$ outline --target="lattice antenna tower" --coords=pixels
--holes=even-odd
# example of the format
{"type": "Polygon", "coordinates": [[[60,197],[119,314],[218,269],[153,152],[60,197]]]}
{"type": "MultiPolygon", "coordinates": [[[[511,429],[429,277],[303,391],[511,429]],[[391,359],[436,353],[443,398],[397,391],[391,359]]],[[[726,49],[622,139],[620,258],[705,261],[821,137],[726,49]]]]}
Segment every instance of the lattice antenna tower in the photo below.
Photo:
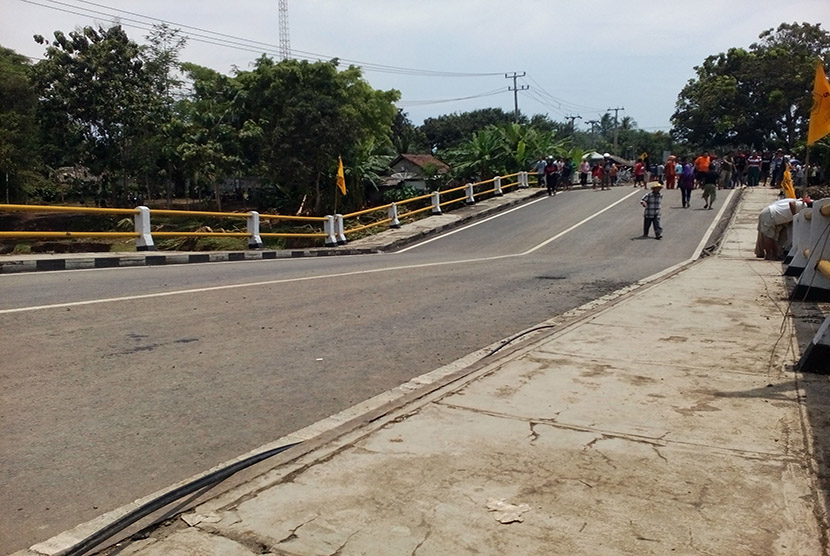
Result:
{"type": "Polygon", "coordinates": [[[279,0],[279,52],[282,60],[288,60],[291,56],[289,27],[288,12],[288,0],[279,0]]]}

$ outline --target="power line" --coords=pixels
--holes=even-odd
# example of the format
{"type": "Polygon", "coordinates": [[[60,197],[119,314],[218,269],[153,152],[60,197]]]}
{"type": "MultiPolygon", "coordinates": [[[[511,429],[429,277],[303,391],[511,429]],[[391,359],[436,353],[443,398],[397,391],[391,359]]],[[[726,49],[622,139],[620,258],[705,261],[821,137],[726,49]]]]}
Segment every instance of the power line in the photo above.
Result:
{"type": "Polygon", "coordinates": [[[517,86],[517,78],[526,76],[526,72],[524,72],[520,75],[515,72],[514,71],[512,75],[506,74],[503,76],[507,79],[513,79],[513,87],[508,87],[508,91],[512,91],[514,94],[514,117],[517,123],[519,118],[518,97],[518,91],[522,90],[528,90],[530,87],[526,85],[522,85],[521,87],[517,86]]]}
{"type": "Polygon", "coordinates": [[[570,102],[555,96],[546,91],[532,76],[528,75],[527,78],[545,96],[555,103],[562,105],[566,105],[574,111],[576,111],[603,112],[603,110],[599,108],[590,107],[570,102]]]}
{"type": "MultiPolygon", "coordinates": [[[[152,30],[153,21],[184,29],[192,29],[200,33],[187,32],[186,36],[195,42],[227,47],[243,51],[279,55],[280,51],[279,45],[244,38],[149,16],[100,4],[86,0],[74,0],[77,2],[103,8],[112,11],[142,18],[147,21],[125,18],[116,14],[91,9],[58,0],[42,0],[50,3],[65,6],[73,9],[67,9],[45,4],[32,0],[19,0],[25,3],[84,17],[102,16],[128,22],[123,25],[146,30],[152,30]]],[[[327,60],[336,59],[361,67],[364,71],[424,77],[454,77],[459,78],[503,75],[499,72],[479,73],[437,71],[402,67],[373,63],[298,50],[292,50],[293,57],[309,60],[327,60]]]]}
{"type": "Polygon", "coordinates": [[[394,103],[402,107],[407,107],[422,106],[452,102],[480,98],[494,95],[504,93],[504,88],[499,88],[492,91],[470,96],[447,99],[435,100],[402,101],[394,103]]]}

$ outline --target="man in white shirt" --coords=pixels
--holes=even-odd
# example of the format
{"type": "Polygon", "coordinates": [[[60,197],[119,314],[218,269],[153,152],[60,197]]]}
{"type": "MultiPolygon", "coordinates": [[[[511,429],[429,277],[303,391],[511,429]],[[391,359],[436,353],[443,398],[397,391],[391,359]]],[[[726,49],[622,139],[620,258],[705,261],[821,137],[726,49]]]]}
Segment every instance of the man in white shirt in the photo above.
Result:
{"type": "Polygon", "coordinates": [[[806,196],[801,199],[793,199],[789,198],[781,199],[769,205],[759,213],[758,224],[758,233],[756,241],[755,252],[756,257],[771,260],[778,260],[782,259],[781,246],[788,236],[787,231],[796,213],[808,206],[812,206],[812,200],[806,196]]]}

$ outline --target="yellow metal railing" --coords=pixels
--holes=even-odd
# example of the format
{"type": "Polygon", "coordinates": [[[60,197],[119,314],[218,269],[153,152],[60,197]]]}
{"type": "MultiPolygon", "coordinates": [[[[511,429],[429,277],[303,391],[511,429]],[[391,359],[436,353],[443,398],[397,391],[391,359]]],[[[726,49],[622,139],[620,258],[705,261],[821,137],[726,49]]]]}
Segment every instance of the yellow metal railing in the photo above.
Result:
{"type": "Polygon", "coordinates": [[[137,246],[152,249],[154,244],[151,238],[202,237],[222,237],[249,238],[250,245],[261,246],[261,238],[330,238],[334,239],[333,228],[333,217],[307,217],[250,212],[244,213],[149,209],[145,207],[137,207],[132,209],[120,208],[73,207],[63,206],[0,204],[0,211],[69,213],[107,215],[132,215],[135,219],[135,231],[129,232],[105,231],[0,231],[0,238],[37,239],[110,238],[137,238],[137,246]],[[189,231],[152,231],[150,224],[150,216],[165,217],[206,217],[224,219],[246,219],[248,231],[211,231],[207,230],[189,231]],[[324,226],[323,232],[260,232],[259,220],[280,221],[320,225],[324,226]]]}
{"type": "Polygon", "coordinates": [[[399,226],[399,218],[413,218],[430,211],[439,215],[444,208],[457,203],[474,203],[477,199],[489,195],[498,195],[509,189],[529,185],[525,171],[456,187],[342,215],[315,217],[308,217],[272,214],[260,214],[254,211],[245,213],[150,209],[146,207],[126,208],[106,208],[5,204],[0,204],[0,211],[16,211],[94,214],[103,215],[130,215],[134,217],[135,230],[131,232],[103,231],[0,231],[0,238],[36,239],[41,238],[65,239],[80,238],[136,238],[136,247],[141,250],[155,249],[153,238],[202,237],[228,237],[249,239],[249,246],[262,247],[262,238],[297,238],[324,239],[327,246],[346,243],[345,235],[357,233],[384,225],[399,226]],[[171,231],[153,230],[150,221],[151,217],[200,217],[224,219],[247,219],[247,231],[215,231],[207,230],[185,231],[171,231]],[[301,224],[323,225],[322,232],[303,231],[293,232],[261,232],[259,220],[280,221],[301,224]],[[350,229],[344,229],[344,219],[358,219],[382,212],[382,217],[367,223],[358,221],[350,229]],[[426,201],[425,207],[418,205],[426,201]]]}
{"type": "Polygon", "coordinates": [[[358,223],[347,229],[341,230],[343,235],[357,233],[383,225],[398,226],[400,218],[411,218],[429,211],[440,215],[442,208],[459,203],[472,202],[481,197],[492,194],[499,194],[510,188],[517,188],[526,183],[526,173],[518,172],[504,176],[500,176],[484,181],[467,184],[450,189],[422,195],[403,200],[342,215],[340,225],[345,226],[344,221],[369,215],[378,212],[383,212],[383,217],[370,223],[358,223]],[[410,208],[414,204],[428,200],[431,202],[425,206],[416,208],[410,208]],[[461,195],[455,198],[440,200],[449,195],[455,194],[466,191],[467,195],[461,195]],[[506,183],[503,180],[513,180],[506,183]],[[493,186],[485,189],[489,185],[493,186]]]}

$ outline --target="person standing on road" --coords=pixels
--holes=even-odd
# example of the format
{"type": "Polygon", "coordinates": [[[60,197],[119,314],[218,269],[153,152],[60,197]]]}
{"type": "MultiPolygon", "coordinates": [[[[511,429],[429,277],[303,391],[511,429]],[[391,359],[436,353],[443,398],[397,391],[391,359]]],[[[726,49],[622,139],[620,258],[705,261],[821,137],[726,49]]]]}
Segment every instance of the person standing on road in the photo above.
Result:
{"type": "Polygon", "coordinates": [[[557,164],[553,157],[549,157],[545,169],[545,179],[547,190],[549,196],[555,196],[558,183],[559,173],[559,169],[557,164]]]}
{"type": "Polygon", "coordinates": [[[697,157],[694,162],[695,181],[696,185],[702,187],[705,175],[708,170],[711,163],[711,158],[708,151],[704,151],[703,154],[697,157]]]}
{"type": "Polygon", "coordinates": [[[757,151],[754,151],[747,160],[747,186],[752,187],[759,186],[761,175],[762,159],[760,155],[757,151]]]}
{"type": "Polygon", "coordinates": [[[602,181],[604,177],[604,170],[602,164],[598,163],[595,163],[592,169],[592,189],[595,190],[598,184],[602,184],[602,181]]]}
{"type": "Polygon", "coordinates": [[[689,208],[690,204],[691,194],[694,184],[695,175],[694,170],[694,166],[684,157],[682,165],[682,170],[679,179],[679,187],[681,191],[682,204],[683,208],[689,208]]]}
{"type": "Polygon", "coordinates": [[[591,166],[588,160],[586,159],[581,162],[579,169],[580,184],[583,188],[587,186],[588,175],[590,174],[591,170],[591,166]]]}
{"type": "Polygon", "coordinates": [[[719,171],[719,187],[722,189],[729,189],[733,188],[733,178],[735,166],[731,155],[727,154],[722,160],[719,171]]]}
{"type": "Polygon", "coordinates": [[[676,164],[676,159],[674,155],[670,155],[667,160],[665,164],[665,184],[667,189],[674,189],[675,187],[677,175],[676,164]]]}
{"type": "Polygon", "coordinates": [[[644,163],[640,159],[635,163],[634,170],[634,186],[636,187],[641,184],[645,189],[646,185],[645,177],[646,171],[644,163]]]}
{"type": "Polygon", "coordinates": [[[543,156],[541,156],[534,166],[537,174],[537,186],[541,187],[546,184],[545,179],[545,169],[547,165],[547,162],[543,156]]]}
{"type": "Polygon", "coordinates": [[[641,198],[641,204],[644,208],[643,238],[648,237],[650,227],[654,226],[655,238],[659,240],[662,238],[663,230],[660,222],[662,202],[662,185],[658,182],[651,184],[651,191],[641,198]]]}
{"type": "Polygon", "coordinates": [[[573,165],[572,161],[568,156],[560,163],[561,175],[560,180],[564,189],[570,190],[571,186],[571,182],[573,171],[573,165]]]}
{"type": "Polygon", "coordinates": [[[778,149],[770,162],[771,188],[779,188],[784,177],[785,165],[783,150],[778,149]]]}
{"type": "Polygon", "coordinates": [[[708,170],[704,175],[703,180],[703,192],[702,196],[705,202],[704,209],[712,209],[716,196],[717,186],[719,175],[715,165],[711,164],[708,170]]]}
{"type": "Polygon", "coordinates": [[[601,185],[601,190],[610,189],[612,184],[611,180],[612,178],[614,163],[610,156],[611,155],[606,155],[604,164],[603,169],[601,185]]]}
{"type": "Polygon", "coordinates": [[[746,176],[747,156],[745,152],[739,152],[733,159],[734,165],[733,184],[734,186],[744,188],[746,181],[746,176]]]}

